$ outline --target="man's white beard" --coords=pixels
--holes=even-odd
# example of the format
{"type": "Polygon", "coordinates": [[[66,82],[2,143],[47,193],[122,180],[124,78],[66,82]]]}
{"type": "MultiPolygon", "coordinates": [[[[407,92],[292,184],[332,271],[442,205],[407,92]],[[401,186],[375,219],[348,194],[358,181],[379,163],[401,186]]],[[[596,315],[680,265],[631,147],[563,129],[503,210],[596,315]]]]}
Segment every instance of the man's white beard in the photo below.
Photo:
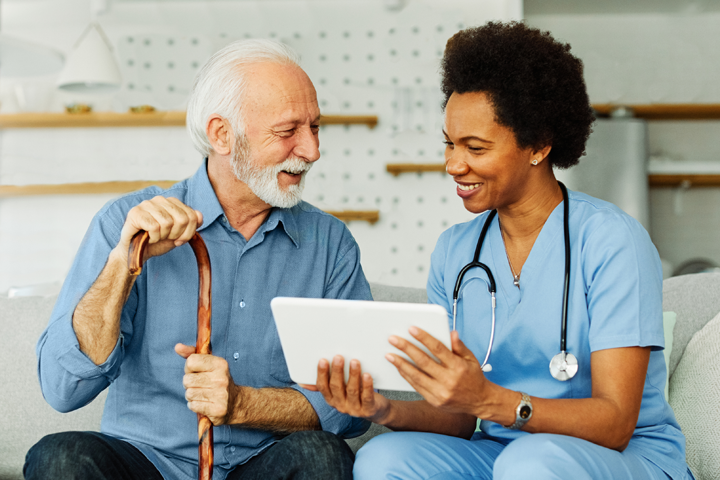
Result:
{"type": "Polygon", "coordinates": [[[263,201],[273,207],[284,208],[290,208],[301,202],[304,187],[306,174],[313,164],[294,156],[290,157],[280,164],[267,167],[260,167],[252,157],[247,140],[243,137],[237,141],[232,161],[233,172],[238,179],[247,185],[254,194],[263,201]],[[284,191],[280,186],[278,180],[278,174],[283,171],[302,174],[299,184],[290,186],[284,191]]]}

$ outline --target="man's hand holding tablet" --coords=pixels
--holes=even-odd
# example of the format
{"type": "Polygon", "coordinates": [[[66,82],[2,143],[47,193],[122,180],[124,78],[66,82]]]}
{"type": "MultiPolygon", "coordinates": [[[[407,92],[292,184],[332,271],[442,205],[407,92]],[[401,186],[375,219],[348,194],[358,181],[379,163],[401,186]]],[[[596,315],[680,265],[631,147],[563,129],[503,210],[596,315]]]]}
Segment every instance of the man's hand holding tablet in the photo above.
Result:
{"type": "Polygon", "coordinates": [[[346,384],[344,377],[344,358],[338,355],[333,358],[332,366],[325,358],[318,361],[316,385],[300,384],[304,388],[314,391],[320,391],[328,404],[342,413],[346,413],[356,417],[364,418],[377,423],[384,424],[388,419],[386,418],[391,405],[388,399],[375,391],[372,376],[368,373],[362,373],[360,361],[352,359],[349,366],[349,377],[346,384]]]}

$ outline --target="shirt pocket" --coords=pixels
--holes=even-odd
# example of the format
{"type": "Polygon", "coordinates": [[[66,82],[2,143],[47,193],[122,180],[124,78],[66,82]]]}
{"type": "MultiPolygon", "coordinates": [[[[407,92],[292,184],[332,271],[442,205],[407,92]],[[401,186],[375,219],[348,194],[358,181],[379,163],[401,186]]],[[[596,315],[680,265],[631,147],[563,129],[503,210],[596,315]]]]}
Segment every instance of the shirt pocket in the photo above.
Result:
{"type": "Polygon", "coordinates": [[[274,386],[283,387],[294,384],[290,377],[285,357],[277,332],[275,330],[275,336],[272,347],[272,351],[270,365],[270,376],[280,384],[274,386]]]}

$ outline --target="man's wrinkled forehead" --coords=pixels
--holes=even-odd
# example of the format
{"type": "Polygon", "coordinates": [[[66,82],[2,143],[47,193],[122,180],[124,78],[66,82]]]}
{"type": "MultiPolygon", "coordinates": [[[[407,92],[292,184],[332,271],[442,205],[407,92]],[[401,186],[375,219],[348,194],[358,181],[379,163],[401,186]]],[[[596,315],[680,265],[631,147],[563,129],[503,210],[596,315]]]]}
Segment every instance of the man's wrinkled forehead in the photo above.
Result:
{"type": "Polygon", "coordinates": [[[249,117],[272,115],[277,120],[283,118],[288,121],[294,121],[297,116],[308,117],[319,117],[319,109],[317,105],[317,97],[313,84],[303,70],[299,66],[263,63],[250,66],[247,71],[248,81],[246,96],[246,112],[249,117]]]}
{"type": "Polygon", "coordinates": [[[303,70],[299,66],[271,63],[260,63],[247,66],[247,91],[249,97],[268,100],[274,100],[281,103],[295,103],[312,101],[316,100],[316,94],[314,86],[303,70]]]}

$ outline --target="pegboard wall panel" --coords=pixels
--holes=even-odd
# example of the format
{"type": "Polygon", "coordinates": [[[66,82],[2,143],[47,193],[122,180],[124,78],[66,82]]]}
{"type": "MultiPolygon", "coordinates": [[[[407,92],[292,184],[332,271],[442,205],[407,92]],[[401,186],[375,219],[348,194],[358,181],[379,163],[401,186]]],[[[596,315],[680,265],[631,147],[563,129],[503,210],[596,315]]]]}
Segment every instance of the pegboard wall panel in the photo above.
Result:
{"type": "MultiPolygon", "coordinates": [[[[289,44],[301,55],[301,64],[315,84],[321,109],[325,114],[375,114],[380,124],[372,130],[364,126],[323,126],[320,135],[322,157],[308,174],[304,198],[318,207],[331,210],[380,210],[380,221],[373,225],[359,221],[348,224],[361,247],[363,264],[368,280],[396,285],[425,287],[431,252],[440,233],[453,224],[473,218],[464,209],[451,179],[441,173],[407,174],[395,178],[386,172],[385,164],[403,162],[432,163],[443,162],[441,96],[437,69],[447,39],[459,29],[494,19],[518,19],[521,15],[521,0],[412,1],[398,12],[387,7],[400,2],[368,1],[250,1],[237,2],[145,2],[117,1],[98,19],[114,45],[124,81],[121,91],[111,97],[92,97],[51,91],[46,110],[61,110],[63,104],[78,101],[93,103],[97,109],[127,110],[129,106],[147,104],[163,109],[184,109],[194,75],[212,53],[233,40],[245,38],[273,38],[289,44]]],[[[0,133],[0,182],[4,184],[54,183],[185,178],[193,173],[201,161],[182,128],[110,128],[106,129],[66,129],[7,130],[0,133]]],[[[27,256],[0,255],[0,292],[12,286],[58,281],[64,277],[91,215],[109,196],[0,199],[0,253],[21,247],[27,256]],[[47,222],[16,234],[35,212],[64,221],[47,222]],[[49,248],[39,240],[55,236],[64,240],[49,248]],[[45,267],[25,269],[28,261],[45,267]]],[[[41,21],[4,21],[2,28],[48,44],[54,32],[68,42],[68,28],[41,21]]],[[[3,110],[22,109],[14,95],[27,84],[0,82],[3,110]]],[[[76,35],[83,31],[85,19],[77,24],[76,35]]]]}

